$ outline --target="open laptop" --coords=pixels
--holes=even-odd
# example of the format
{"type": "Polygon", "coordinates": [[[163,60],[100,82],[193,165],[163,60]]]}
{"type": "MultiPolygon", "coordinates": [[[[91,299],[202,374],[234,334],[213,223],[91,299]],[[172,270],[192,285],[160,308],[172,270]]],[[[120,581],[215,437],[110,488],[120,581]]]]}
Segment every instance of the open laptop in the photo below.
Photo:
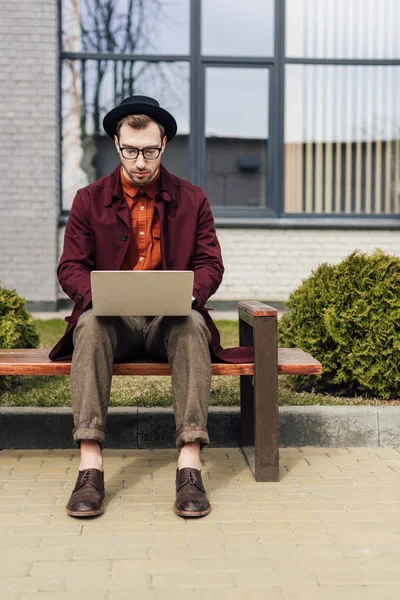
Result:
{"type": "Polygon", "coordinates": [[[145,271],[123,271],[91,271],[91,280],[93,315],[98,316],[185,316],[191,313],[194,271],[167,271],[163,270],[145,271]]]}

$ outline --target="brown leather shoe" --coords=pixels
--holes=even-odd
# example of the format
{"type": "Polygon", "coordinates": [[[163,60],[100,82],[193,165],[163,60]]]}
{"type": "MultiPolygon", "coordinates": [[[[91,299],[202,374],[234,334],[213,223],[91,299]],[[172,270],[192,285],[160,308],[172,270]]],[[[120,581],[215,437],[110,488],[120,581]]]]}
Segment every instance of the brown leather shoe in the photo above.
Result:
{"type": "Polygon", "coordinates": [[[73,491],[66,507],[68,515],[76,517],[86,517],[99,515],[104,512],[103,500],[105,496],[104,481],[104,473],[100,470],[92,468],[79,471],[77,480],[73,491]]]}
{"type": "Polygon", "coordinates": [[[176,501],[174,505],[174,511],[178,516],[187,517],[199,517],[204,516],[210,513],[211,509],[203,484],[200,470],[192,468],[184,468],[182,469],[177,469],[176,476],[176,501]]]}

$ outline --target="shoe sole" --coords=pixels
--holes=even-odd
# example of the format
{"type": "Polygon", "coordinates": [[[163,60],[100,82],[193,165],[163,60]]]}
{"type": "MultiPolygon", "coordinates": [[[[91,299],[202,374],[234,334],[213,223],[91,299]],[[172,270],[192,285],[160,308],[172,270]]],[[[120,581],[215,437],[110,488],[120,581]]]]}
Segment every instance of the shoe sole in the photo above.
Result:
{"type": "Polygon", "coordinates": [[[174,511],[176,515],[183,517],[200,517],[208,515],[211,511],[211,506],[207,509],[204,511],[181,511],[177,509],[175,503],[174,506],[174,511]]]}
{"type": "Polygon", "coordinates": [[[71,511],[67,509],[66,510],[66,511],[69,516],[76,517],[84,517],[82,518],[96,516],[102,514],[104,511],[104,506],[101,506],[98,510],[94,511],[71,511]]]}

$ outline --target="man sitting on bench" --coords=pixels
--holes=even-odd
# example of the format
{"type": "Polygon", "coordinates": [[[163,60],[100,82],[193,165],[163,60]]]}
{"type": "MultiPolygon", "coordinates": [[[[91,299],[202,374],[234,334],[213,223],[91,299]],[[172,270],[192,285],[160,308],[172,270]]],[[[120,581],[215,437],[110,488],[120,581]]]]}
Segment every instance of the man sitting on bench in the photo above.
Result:
{"type": "MultiPolygon", "coordinates": [[[[65,334],[49,355],[52,360],[72,359],[71,374],[72,405],[74,422],[73,437],[80,450],[80,461],[77,481],[66,508],[69,515],[79,518],[103,513],[104,481],[102,455],[111,383],[113,362],[147,356],[159,360],[168,360],[172,373],[173,406],[176,426],[176,443],[179,453],[176,475],[176,491],[175,514],[184,517],[206,516],[211,510],[202,482],[200,456],[201,448],[209,443],[207,420],[211,378],[210,350],[223,359],[218,333],[203,305],[220,285],[224,270],[210,206],[202,189],[169,173],[160,163],[167,144],[175,136],[177,127],[174,117],[149,96],[130,96],[105,116],[103,123],[105,131],[114,141],[121,163],[113,172],[77,192],[65,231],[64,247],[58,268],[58,279],[64,291],[76,303],[65,334]],[[95,270],[121,270],[139,269],[194,270],[193,309],[189,317],[95,317],[91,309],[90,271],[95,270]]],[[[235,357],[230,350],[228,363],[253,360],[239,352],[235,357]]]]}

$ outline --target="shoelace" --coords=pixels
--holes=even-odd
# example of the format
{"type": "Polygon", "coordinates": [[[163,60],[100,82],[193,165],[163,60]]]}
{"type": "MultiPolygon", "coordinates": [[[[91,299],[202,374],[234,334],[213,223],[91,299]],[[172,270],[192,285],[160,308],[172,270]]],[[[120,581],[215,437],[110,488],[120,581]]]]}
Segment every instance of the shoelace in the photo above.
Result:
{"type": "Polygon", "coordinates": [[[80,483],[79,484],[79,488],[83,486],[84,484],[89,483],[96,487],[97,489],[97,487],[93,480],[94,475],[93,471],[95,471],[93,469],[90,469],[86,470],[80,483]]]}
{"type": "Polygon", "coordinates": [[[91,472],[92,471],[88,470],[86,471],[85,472],[82,480],[82,484],[86,483],[86,482],[90,481],[91,472]]]}
{"type": "Polygon", "coordinates": [[[196,477],[192,470],[190,470],[186,477],[186,479],[182,481],[177,490],[178,491],[187,484],[195,485],[198,489],[204,493],[204,491],[202,488],[201,484],[197,482],[196,477]]]}

